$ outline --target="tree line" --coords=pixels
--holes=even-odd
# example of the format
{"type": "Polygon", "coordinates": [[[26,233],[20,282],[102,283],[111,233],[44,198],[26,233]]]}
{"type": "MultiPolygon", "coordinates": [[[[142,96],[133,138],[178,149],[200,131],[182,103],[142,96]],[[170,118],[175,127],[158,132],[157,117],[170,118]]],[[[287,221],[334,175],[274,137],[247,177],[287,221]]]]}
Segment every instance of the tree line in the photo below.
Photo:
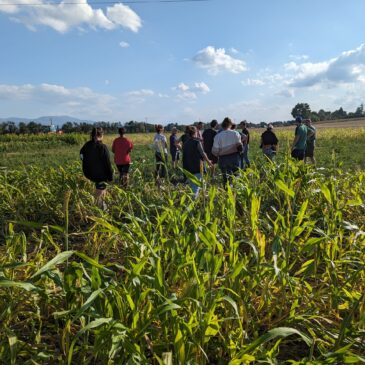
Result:
{"type": "MultiPolygon", "coordinates": [[[[52,133],[62,132],[65,133],[90,133],[91,129],[96,126],[102,127],[107,134],[117,134],[120,127],[125,127],[128,133],[151,133],[155,131],[155,125],[147,122],[131,121],[126,123],[116,122],[108,122],[102,121],[94,123],[80,122],[65,122],[62,126],[46,125],[32,121],[28,123],[22,122],[18,124],[12,121],[0,122],[0,134],[29,134],[52,133]]],[[[320,121],[344,119],[363,118],[365,117],[364,105],[362,104],[353,112],[347,112],[341,107],[333,112],[322,109],[318,111],[312,111],[308,103],[298,103],[293,108],[291,112],[294,119],[298,116],[308,119],[309,117],[315,123],[320,121]]],[[[185,130],[186,125],[175,123],[168,123],[165,127],[165,131],[170,131],[175,127],[181,132],[185,130]]],[[[278,121],[271,123],[275,126],[286,126],[294,124],[294,120],[278,121]]],[[[267,127],[268,123],[264,122],[257,123],[247,122],[249,127],[263,128],[267,127]]],[[[194,126],[199,122],[195,122],[194,126]]]]}
{"type": "Polygon", "coordinates": [[[362,104],[353,112],[346,112],[341,106],[339,109],[332,112],[321,109],[317,112],[311,110],[309,104],[305,103],[296,104],[291,113],[294,118],[299,115],[306,119],[311,118],[312,122],[316,122],[330,120],[348,119],[361,118],[365,117],[364,104],[362,104]]]}

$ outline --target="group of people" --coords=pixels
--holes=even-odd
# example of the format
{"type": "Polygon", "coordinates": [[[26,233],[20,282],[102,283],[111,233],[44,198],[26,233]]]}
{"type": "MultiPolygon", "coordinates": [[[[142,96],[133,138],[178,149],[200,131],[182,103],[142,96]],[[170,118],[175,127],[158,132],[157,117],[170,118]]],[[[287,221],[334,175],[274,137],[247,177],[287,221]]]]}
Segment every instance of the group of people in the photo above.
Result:
{"type": "MultiPolygon", "coordinates": [[[[313,125],[311,119],[304,119],[299,116],[295,118],[296,127],[295,132],[295,136],[291,148],[291,155],[294,159],[299,160],[305,160],[305,162],[311,161],[314,165],[316,163],[314,155],[315,144],[316,138],[316,129],[313,125]]],[[[272,161],[276,155],[279,141],[273,130],[272,124],[269,124],[266,131],[261,135],[261,143],[260,147],[265,155],[272,161]]]]}
{"type": "MultiPolygon", "coordinates": [[[[217,120],[212,120],[209,128],[204,130],[204,125],[201,121],[195,126],[187,126],[185,132],[179,139],[177,135],[177,129],[173,127],[168,144],[163,125],[157,125],[153,142],[156,164],[155,176],[157,181],[161,181],[168,173],[168,150],[170,151],[172,166],[175,170],[181,157],[183,170],[185,174],[185,180],[189,182],[195,198],[198,196],[200,184],[196,181],[202,180],[202,176],[208,166],[213,176],[218,165],[223,177],[223,182],[225,186],[231,177],[239,170],[250,166],[249,154],[250,134],[245,121],[240,123],[241,131],[236,130],[237,127],[230,118],[225,118],[219,127],[217,120]],[[189,174],[196,178],[189,178],[189,174]]],[[[83,170],[85,177],[94,182],[96,189],[95,197],[98,205],[103,205],[107,182],[111,182],[114,177],[107,146],[102,143],[103,137],[102,128],[97,127],[92,129],[91,138],[82,148],[80,154],[83,164],[83,170]]],[[[296,117],[296,125],[295,136],[292,146],[292,157],[298,160],[310,159],[315,164],[314,153],[316,131],[310,119],[304,120],[300,117],[296,117]]],[[[114,154],[114,161],[118,169],[122,186],[127,188],[129,180],[129,170],[131,162],[130,154],[133,148],[133,143],[125,136],[126,132],[124,128],[119,128],[119,137],[113,141],[112,150],[114,154]]],[[[261,136],[261,143],[260,147],[267,158],[273,160],[277,152],[279,142],[273,130],[273,126],[269,124],[266,131],[261,136]]]]}

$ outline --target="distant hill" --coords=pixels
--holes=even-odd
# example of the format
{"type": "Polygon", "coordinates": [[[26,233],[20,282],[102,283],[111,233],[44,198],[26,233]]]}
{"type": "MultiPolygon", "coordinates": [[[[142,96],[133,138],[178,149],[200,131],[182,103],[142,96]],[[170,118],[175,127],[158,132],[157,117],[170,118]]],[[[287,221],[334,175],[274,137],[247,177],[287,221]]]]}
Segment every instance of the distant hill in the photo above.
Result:
{"type": "Polygon", "coordinates": [[[15,123],[18,124],[21,122],[28,123],[32,121],[38,123],[46,125],[49,125],[51,120],[54,125],[62,126],[63,124],[67,122],[86,123],[95,123],[95,121],[87,120],[83,120],[70,116],[43,116],[34,119],[32,118],[9,117],[7,118],[0,118],[0,122],[6,122],[10,121],[15,123]]]}

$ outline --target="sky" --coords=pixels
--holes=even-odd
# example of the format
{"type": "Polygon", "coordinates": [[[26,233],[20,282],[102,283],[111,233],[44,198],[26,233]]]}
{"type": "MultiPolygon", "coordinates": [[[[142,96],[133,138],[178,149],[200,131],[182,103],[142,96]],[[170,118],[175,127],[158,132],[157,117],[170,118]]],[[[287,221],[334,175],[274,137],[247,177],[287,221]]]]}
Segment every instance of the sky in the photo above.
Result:
{"type": "Polygon", "coordinates": [[[137,3],[133,0],[119,3],[111,1],[103,4],[103,0],[66,0],[62,2],[52,2],[45,0],[0,0],[0,117],[15,117],[34,118],[46,115],[68,115],[82,119],[126,122],[132,120],[147,121],[151,123],[186,123],[231,117],[236,121],[267,122],[291,119],[291,111],[297,102],[307,102],[313,110],[334,110],[342,107],[348,111],[354,111],[365,99],[365,0],[216,0],[177,2],[157,2],[153,0],[137,3]]]}

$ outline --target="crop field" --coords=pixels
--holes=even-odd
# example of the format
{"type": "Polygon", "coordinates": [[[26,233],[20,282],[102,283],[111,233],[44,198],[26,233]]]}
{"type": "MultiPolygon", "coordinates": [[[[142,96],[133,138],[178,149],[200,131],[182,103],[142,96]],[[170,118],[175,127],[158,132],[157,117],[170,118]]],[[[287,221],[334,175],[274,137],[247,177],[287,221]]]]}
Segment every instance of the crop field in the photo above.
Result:
{"type": "MultiPolygon", "coordinates": [[[[124,191],[116,181],[108,187],[106,212],[96,208],[93,199],[94,186],[83,177],[78,152],[88,135],[0,136],[0,364],[166,364],[230,364],[365,364],[365,128],[355,128],[321,128],[317,135],[317,167],[292,161],[288,156],[288,149],[293,137],[293,129],[276,129],[280,144],[276,163],[265,161],[258,146],[260,131],[253,131],[250,154],[252,165],[237,176],[226,191],[222,187],[220,176],[206,176],[199,199],[194,201],[188,187],[174,183],[182,174],[171,170],[166,181],[158,188],[153,180],[154,158],[151,146],[153,135],[130,135],[135,144],[130,187],[124,191]]],[[[106,136],[104,141],[109,147],[115,136],[106,136]]]]}

